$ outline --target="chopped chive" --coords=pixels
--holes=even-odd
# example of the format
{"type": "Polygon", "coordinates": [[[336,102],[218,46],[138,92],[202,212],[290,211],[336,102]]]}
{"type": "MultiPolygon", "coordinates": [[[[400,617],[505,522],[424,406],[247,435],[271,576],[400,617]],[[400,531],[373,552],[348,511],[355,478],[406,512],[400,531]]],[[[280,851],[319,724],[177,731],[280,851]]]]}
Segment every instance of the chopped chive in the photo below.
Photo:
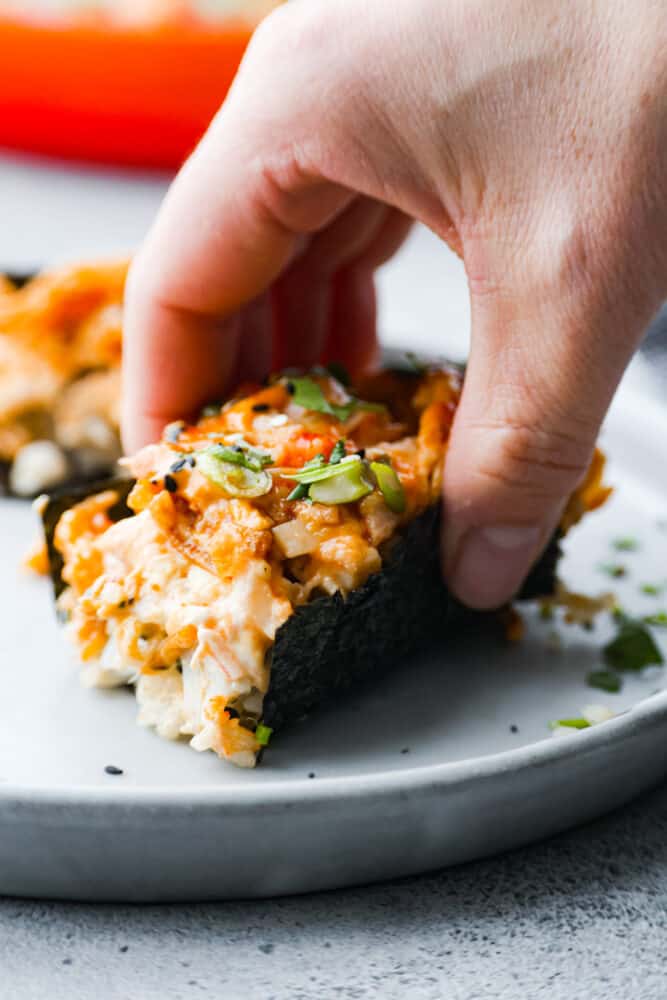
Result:
{"type": "Polygon", "coordinates": [[[661,611],[656,613],[642,617],[642,620],[645,624],[660,628],[667,628],[667,612],[661,611]]]}
{"type": "Polygon", "coordinates": [[[584,718],[567,718],[555,720],[549,723],[549,728],[554,729],[561,727],[582,730],[590,727],[590,723],[584,718]]]}
{"type": "Polygon", "coordinates": [[[586,681],[590,687],[602,690],[611,693],[617,693],[621,690],[622,684],[622,680],[614,671],[602,670],[591,671],[587,676],[586,681]]]}
{"type": "Polygon", "coordinates": [[[309,484],[299,483],[288,495],[286,499],[289,501],[295,501],[307,498],[309,490],[309,484]]]}
{"type": "Polygon", "coordinates": [[[634,538],[630,536],[626,536],[624,537],[620,537],[612,541],[613,548],[617,551],[630,552],[636,552],[639,548],[639,542],[634,538]]]}
{"type": "Polygon", "coordinates": [[[344,439],[339,439],[332,450],[329,461],[329,465],[334,465],[340,462],[345,456],[346,452],[344,439]]]}
{"type": "Polygon", "coordinates": [[[660,585],[654,584],[646,583],[639,586],[642,593],[648,596],[659,596],[664,592],[664,587],[660,585]]]}
{"type": "Polygon", "coordinates": [[[622,578],[627,574],[627,570],[624,565],[615,563],[604,563],[598,565],[598,570],[613,578],[622,578]]]}
{"type": "Polygon", "coordinates": [[[645,624],[641,621],[626,619],[621,622],[617,636],[604,647],[603,651],[606,662],[613,668],[620,671],[638,671],[647,666],[655,664],[660,665],[664,662],[662,655],[645,624]]]}
{"type": "Polygon", "coordinates": [[[273,729],[260,723],[257,726],[255,732],[255,737],[260,746],[266,746],[269,744],[273,731],[273,729]]]}
{"type": "Polygon", "coordinates": [[[244,446],[237,444],[232,446],[217,444],[207,449],[207,453],[214,459],[240,466],[254,472],[259,472],[274,462],[272,456],[266,452],[248,445],[244,446]]]}

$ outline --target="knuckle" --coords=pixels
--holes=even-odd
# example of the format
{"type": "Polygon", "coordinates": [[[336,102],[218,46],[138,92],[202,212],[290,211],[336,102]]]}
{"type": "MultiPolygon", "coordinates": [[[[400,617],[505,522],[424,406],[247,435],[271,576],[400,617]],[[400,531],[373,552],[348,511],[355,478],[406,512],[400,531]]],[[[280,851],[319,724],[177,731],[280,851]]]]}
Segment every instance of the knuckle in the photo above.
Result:
{"type": "Polygon", "coordinates": [[[476,466],[478,477],[488,485],[521,495],[528,500],[545,502],[559,499],[575,488],[587,469],[592,449],[589,443],[565,430],[545,430],[531,424],[504,421],[500,423],[489,423],[477,428],[477,436],[481,439],[476,466]]]}

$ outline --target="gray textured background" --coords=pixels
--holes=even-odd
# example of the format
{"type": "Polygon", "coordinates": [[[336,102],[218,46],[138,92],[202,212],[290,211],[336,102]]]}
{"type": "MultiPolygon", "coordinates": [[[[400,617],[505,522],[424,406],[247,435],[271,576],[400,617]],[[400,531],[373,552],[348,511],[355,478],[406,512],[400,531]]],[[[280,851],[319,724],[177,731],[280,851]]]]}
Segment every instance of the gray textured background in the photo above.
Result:
{"type": "MultiPolygon", "coordinates": [[[[0,900],[0,999],[15,1000],[173,1000],[180,998],[249,996],[254,1000],[385,997],[515,1000],[548,997],[554,1000],[663,1000],[667,995],[667,789],[666,785],[618,813],[575,832],[507,856],[424,877],[379,886],[283,900],[198,906],[129,907],[0,900]]],[[[56,259],[130,250],[140,238],[164,190],[165,179],[56,168],[0,157],[0,268],[23,270],[56,259]]],[[[425,234],[418,234],[398,263],[390,267],[381,280],[383,313],[391,342],[407,338],[417,348],[424,341],[425,317],[439,316],[438,340],[445,352],[464,352],[468,314],[462,269],[425,234]]],[[[659,391],[667,391],[667,365],[660,364],[667,338],[667,314],[663,313],[661,334],[656,326],[644,345],[659,391]]]]}

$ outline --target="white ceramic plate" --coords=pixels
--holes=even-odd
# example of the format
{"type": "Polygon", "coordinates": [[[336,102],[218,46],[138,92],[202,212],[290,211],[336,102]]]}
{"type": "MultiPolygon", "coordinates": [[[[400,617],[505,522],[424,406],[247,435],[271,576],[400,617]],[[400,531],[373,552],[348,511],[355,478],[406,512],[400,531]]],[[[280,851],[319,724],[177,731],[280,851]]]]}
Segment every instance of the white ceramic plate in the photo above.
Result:
{"type": "MultiPolygon", "coordinates": [[[[513,649],[476,635],[460,637],[429,662],[407,662],[377,690],[313,718],[275,741],[260,768],[246,772],[136,727],[134,698],[125,691],[106,692],[83,690],[53,621],[47,583],[17,574],[16,566],[34,531],[31,510],[18,502],[1,501],[3,553],[0,574],[2,700],[0,704],[0,894],[87,899],[148,900],[224,898],[300,892],[409,874],[478,857],[549,835],[623,803],[667,774],[667,696],[660,671],[628,679],[621,694],[607,695],[586,686],[585,674],[600,661],[600,646],[613,630],[604,623],[595,633],[561,627],[562,649],[552,649],[552,626],[528,615],[528,639],[513,649]],[[549,720],[578,714],[589,703],[608,705],[619,717],[594,728],[555,740],[549,733],[549,720]],[[108,763],[123,769],[121,777],[104,773],[108,763]]],[[[657,523],[667,509],[666,422],[661,411],[627,390],[609,418],[603,444],[613,458],[608,475],[619,487],[613,502],[570,536],[562,574],[569,585],[592,593],[613,587],[627,607],[645,614],[663,607],[663,600],[641,594],[639,584],[667,579],[667,535],[657,523]],[[609,546],[614,537],[630,534],[640,539],[641,551],[618,555],[609,546]],[[625,580],[610,581],[597,566],[621,558],[631,571],[625,580]]]]}

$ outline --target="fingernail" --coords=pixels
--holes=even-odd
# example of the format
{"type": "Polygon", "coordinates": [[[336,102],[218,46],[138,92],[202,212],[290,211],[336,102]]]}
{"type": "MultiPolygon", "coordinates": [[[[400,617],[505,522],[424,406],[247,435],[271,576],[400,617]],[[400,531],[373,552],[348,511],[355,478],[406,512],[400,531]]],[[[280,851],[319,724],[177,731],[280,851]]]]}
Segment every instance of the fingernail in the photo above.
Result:
{"type": "Polygon", "coordinates": [[[541,525],[495,525],[470,529],[459,543],[457,557],[450,573],[449,583],[455,593],[464,603],[477,608],[494,608],[506,602],[516,593],[524,579],[536,554],[543,532],[541,525]]]}

